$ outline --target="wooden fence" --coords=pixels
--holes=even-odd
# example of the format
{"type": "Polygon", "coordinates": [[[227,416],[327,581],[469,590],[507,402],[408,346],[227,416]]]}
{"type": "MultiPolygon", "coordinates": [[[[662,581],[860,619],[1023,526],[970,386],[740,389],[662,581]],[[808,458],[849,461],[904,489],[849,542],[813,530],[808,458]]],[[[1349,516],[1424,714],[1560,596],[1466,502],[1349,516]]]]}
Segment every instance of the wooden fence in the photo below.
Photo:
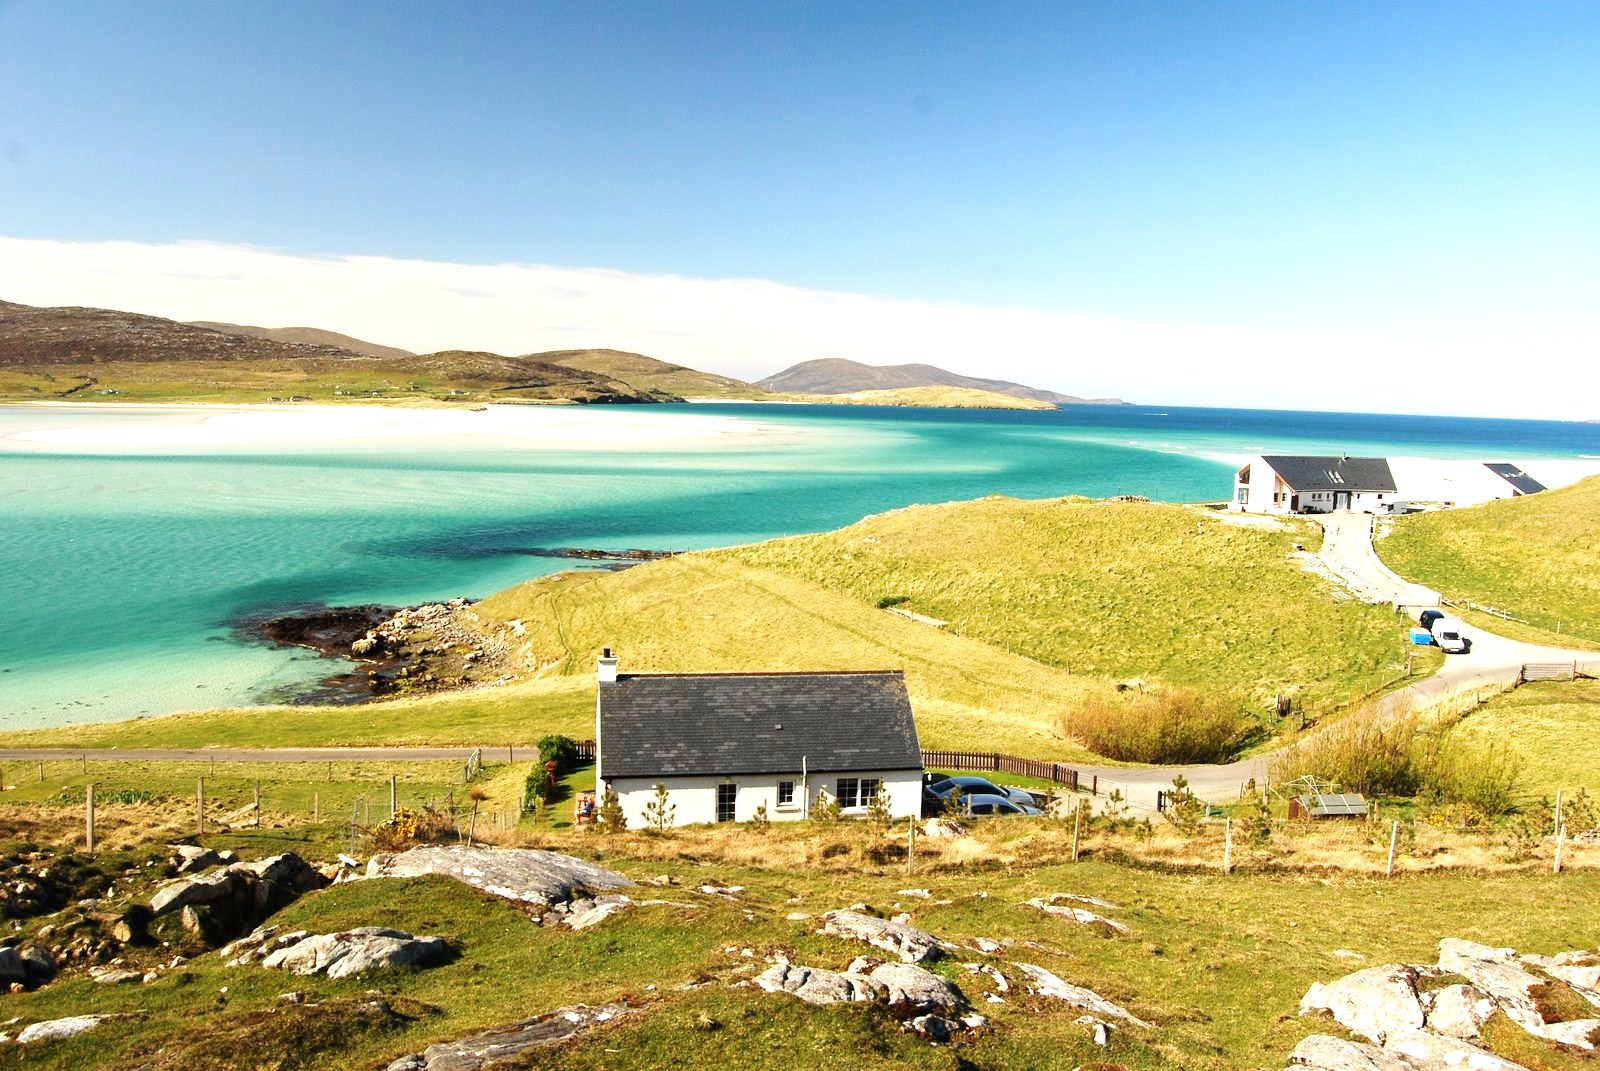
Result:
{"type": "Polygon", "coordinates": [[[1005,772],[1050,781],[1074,791],[1078,789],[1078,770],[1060,763],[995,753],[946,751],[922,749],[923,768],[940,767],[980,772],[1005,772]]]}

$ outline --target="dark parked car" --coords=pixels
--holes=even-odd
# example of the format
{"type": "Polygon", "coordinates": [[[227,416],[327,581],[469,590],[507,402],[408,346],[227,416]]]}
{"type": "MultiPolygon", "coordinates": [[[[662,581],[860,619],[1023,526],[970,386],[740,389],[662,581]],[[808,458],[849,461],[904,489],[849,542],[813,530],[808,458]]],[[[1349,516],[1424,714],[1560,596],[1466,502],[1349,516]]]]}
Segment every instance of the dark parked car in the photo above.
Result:
{"type": "Polygon", "coordinates": [[[1419,618],[1419,623],[1422,628],[1431,632],[1434,622],[1447,615],[1440,609],[1431,608],[1421,611],[1419,618]]]}
{"type": "Polygon", "coordinates": [[[1005,797],[987,793],[976,793],[963,796],[962,801],[968,813],[975,816],[1016,815],[1037,816],[1043,814],[1037,807],[1020,805],[1005,797]]]}
{"type": "Polygon", "coordinates": [[[923,817],[934,815],[944,808],[951,794],[959,790],[963,797],[963,805],[968,797],[989,796],[1004,800],[1022,810],[1038,813],[1037,800],[1031,794],[1020,788],[1003,788],[984,778],[971,775],[960,775],[947,777],[933,777],[923,784],[923,817]]]}

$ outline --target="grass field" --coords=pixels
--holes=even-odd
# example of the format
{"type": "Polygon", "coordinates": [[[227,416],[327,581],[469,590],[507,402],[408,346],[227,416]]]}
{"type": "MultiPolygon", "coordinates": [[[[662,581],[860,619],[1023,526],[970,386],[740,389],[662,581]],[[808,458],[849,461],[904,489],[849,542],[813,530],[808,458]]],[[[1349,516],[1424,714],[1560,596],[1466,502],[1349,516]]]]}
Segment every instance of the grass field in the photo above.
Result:
{"type": "Polygon", "coordinates": [[[1518,636],[1547,643],[1569,643],[1575,639],[1600,647],[1600,477],[1593,477],[1568,487],[1474,507],[1426,513],[1395,519],[1390,533],[1375,543],[1384,562],[1404,577],[1429,585],[1448,597],[1507,612],[1536,629],[1518,636]]]}
{"type": "Polygon", "coordinates": [[[709,555],[806,578],[870,604],[893,599],[910,609],[951,623],[951,631],[1053,667],[1093,677],[1158,681],[1229,690],[1260,704],[1281,689],[1302,696],[1308,708],[1331,705],[1391,678],[1405,656],[1393,614],[1344,599],[1289,559],[1294,543],[1318,546],[1319,530],[1301,522],[1271,527],[1238,525],[1200,507],[1077,499],[1022,501],[994,497],[971,502],[910,508],[873,517],[836,532],[771,542],[709,555]]]}
{"type": "Polygon", "coordinates": [[[1558,789],[1586,788],[1590,795],[1600,797],[1600,681],[1528,684],[1500,696],[1468,715],[1454,731],[1485,745],[1506,747],[1521,761],[1523,790],[1530,795],[1553,796],[1558,789]]]}
{"type": "MultiPolygon", "coordinates": [[[[1388,880],[1332,875],[1234,875],[1043,860],[1000,867],[978,855],[906,876],[898,865],[872,861],[874,849],[859,826],[833,834],[823,866],[772,868],[721,863],[691,836],[582,838],[584,851],[636,878],[669,874],[679,885],[645,892],[673,903],[633,909],[579,934],[535,925],[515,907],[442,878],[356,882],[307,896],[274,918],[280,927],[324,932],[374,923],[447,938],[460,949],[453,963],[425,971],[397,970],[340,981],[286,976],[257,967],[225,968],[215,953],[200,954],[146,986],[96,986],[80,976],[6,998],[7,1015],[25,1022],[87,1011],[131,1014],[80,1039],[31,1047],[0,1046],[0,1068],[162,1067],[169,1071],[250,1069],[287,1056],[281,1067],[374,1067],[438,1041],[575,1002],[630,1001],[643,1008],[635,1017],[517,1065],[527,1067],[635,1069],[688,1066],[1044,1069],[1086,1067],[1225,1069],[1281,1066],[1299,1038],[1328,1027],[1294,1013],[1308,985],[1378,963],[1432,961],[1439,938],[1452,935],[1546,954],[1593,943],[1592,906],[1600,896],[1600,872],[1561,875],[1438,873],[1388,880]],[[959,944],[982,937],[1033,942],[992,956],[964,950],[935,964],[991,1019],[991,1027],[947,1049],[916,1040],[875,1009],[854,1004],[822,1009],[740,985],[780,951],[799,963],[840,969],[864,947],[821,935],[790,913],[814,915],[855,902],[912,913],[914,923],[959,944]],[[960,963],[1005,963],[1034,962],[1122,1004],[1154,1025],[1115,1031],[1109,1049],[1095,1048],[1073,1009],[1013,989],[998,1005],[983,1000],[990,986],[960,963]],[[1120,905],[1105,912],[1133,927],[1124,937],[1037,914],[1021,902],[1058,891],[1094,895],[1120,905]],[[376,988],[399,1016],[363,1017],[354,1008],[376,988]],[[733,901],[695,891],[706,882],[745,887],[733,901]],[[291,989],[306,993],[305,1005],[284,1006],[277,995],[291,989]],[[929,889],[927,901],[899,895],[910,884],[929,889]]],[[[253,853],[292,849],[313,857],[344,848],[335,830],[326,844],[297,833],[265,832],[210,840],[253,853]]],[[[1028,836],[1016,824],[991,827],[1002,840],[1028,836]]],[[[167,953],[132,949],[136,959],[167,953]]]]}

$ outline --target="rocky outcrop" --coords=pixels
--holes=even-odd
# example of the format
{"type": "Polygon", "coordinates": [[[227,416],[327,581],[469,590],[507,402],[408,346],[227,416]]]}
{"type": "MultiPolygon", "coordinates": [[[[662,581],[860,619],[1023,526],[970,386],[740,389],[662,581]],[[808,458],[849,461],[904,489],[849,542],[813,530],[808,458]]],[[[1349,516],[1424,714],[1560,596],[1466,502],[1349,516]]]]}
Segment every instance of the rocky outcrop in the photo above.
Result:
{"type": "Polygon", "coordinates": [[[304,936],[273,951],[260,962],[263,967],[284,970],[301,975],[321,974],[333,979],[348,977],[379,969],[400,966],[426,966],[440,963],[450,956],[449,944],[439,937],[416,937],[406,932],[376,927],[365,927],[336,933],[304,936]]]}
{"type": "Polygon", "coordinates": [[[1055,902],[1055,898],[1048,902],[1037,898],[1026,901],[1026,905],[1049,915],[1066,919],[1086,926],[1101,926],[1118,933],[1127,933],[1131,930],[1126,924],[1098,914],[1084,908],[1055,902]]]}
{"type": "Polygon", "coordinates": [[[1089,989],[1066,982],[1045,968],[1033,964],[1017,963],[1016,967],[1027,977],[1031,987],[1038,995],[1060,1000],[1098,1016],[1115,1019],[1142,1027],[1151,1026],[1148,1022],[1138,1018],[1123,1008],[1089,989]]]}
{"type": "Polygon", "coordinates": [[[906,923],[883,919],[852,910],[838,910],[829,912],[822,917],[821,933],[860,941],[890,953],[906,963],[917,963],[937,957],[940,953],[940,943],[933,935],[906,923]]]}
{"type": "Polygon", "coordinates": [[[91,1031],[113,1016],[105,1015],[79,1015],[35,1023],[23,1028],[17,1036],[16,1042],[23,1045],[64,1039],[91,1031]]]}
{"type": "Polygon", "coordinates": [[[424,1052],[401,1057],[388,1065],[387,1071],[477,1071],[514,1060],[530,1052],[569,1040],[604,1024],[632,1014],[636,1009],[620,1002],[594,1007],[580,1004],[562,1008],[488,1030],[459,1040],[431,1045],[424,1052]]]}
{"type": "Polygon", "coordinates": [[[755,984],[766,991],[787,993],[811,1004],[824,1005],[852,1002],[871,1002],[878,997],[879,991],[876,985],[859,975],[779,962],[754,979],[755,984]]]}
{"type": "Polygon", "coordinates": [[[327,886],[329,880],[296,854],[286,853],[251,862],[237,862],[199,874],[180,877],[157,890],[150,900],[149,911],[155,917],[181,911],[185,928],[201,933],[208,940],[219,943],[249,930],[305,893],[327,886]]]}
{"type": "Polygon", "coordinates": [[[1318,1035],[1305,1039],[1290,1058],[1295,1065],[1320,1071],[1433,1071],[1438,1068],[1471,1071],[1517,1071],[1518,1067],[1488,1051],[1482,1044],[1482,1026],[1497,1013],[1536,1037],[1581,1051],[1593,1051],[1600,1036],[1600,992],[1581,984],[1590,976],[1580,973],[1589,962],[1600,966],[1600,958],[1589,952],[1565,953],[1559,957],[1521,956],[1514,949],[1449,938],[1441,941],[1438,962],[1432,965],[1390,964],[1358,971],[1328,984],[1312,984],[1301,1003],[1301,1013],[1327,1012],[1342,1026],[1370,1040],[1371,1046],[1318,1035]],[[1562,988],[1571,992],[1561,1003],[1570,1007],[1576,997],[1596,1008],[1593,1017],[1547,1021],[1541,1002],[1559,995],[1562,988]]]}
{"type": "Polygon", "coordinates": [[[909,963],[875,963],[860,957],[844,973],[780,961],[754,979],[755,984],[768,992],[788,994],[816,1005],[856,1002],[879,1003],[910,1029],[934,1040],[945,1041],[961,1030],[987,1023],[982,1017],[956,1018],[969,1005],[957,986],[923,968],[909,963]]]}
{"type": "Polygon", "coordinates": [[[543,850],[431,845],[414,848],[399,854],[374,856],[368,863],[367,878],[415,877],[435,874],[449,877],[495,896],[523,903],[549,906],[574,899],[581,894],[629,887],[634,883],[625,876],[577,858],[543,850]]]}
{"type": "Polygon", "coordinates": [[[893,1015],[903,1020],[910,1020],[923,1015],[951,1015],[967,1007],[965,997],[955,985],[925,969],[908,963],[884,963],[873,968],[866,974],[866,980],[881,991],[883,1001],[893,1015]]]}

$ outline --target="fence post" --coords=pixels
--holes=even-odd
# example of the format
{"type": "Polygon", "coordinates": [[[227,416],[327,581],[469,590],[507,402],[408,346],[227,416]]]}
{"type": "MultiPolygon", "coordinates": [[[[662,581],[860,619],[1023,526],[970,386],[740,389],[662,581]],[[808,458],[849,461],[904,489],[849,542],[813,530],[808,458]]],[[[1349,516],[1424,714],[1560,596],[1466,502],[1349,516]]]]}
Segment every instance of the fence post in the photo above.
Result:
{"type": "Polygon", "coordinates": [[[1397,846],[1399,821],[1394,819],[1392,827],[1391,838],[1388,853],[1386,868],[1386,877],[1392,877],[1397,846]]]}
{"type": "Polygon", "coordinates": [[[917,820],[915,816],[908,816],[908,844],[906,873],[908,877],[913,873],[917,820]]]}
{"type": "Polygon", "coordinates": [[[261,801],[260,782],[258,778],[254,783],[253,792],[253,828],[259,828],[261,824],[261,801]]]}
{"type": "Polygon", "coordinates": [[[197,781],[196,807],[197,835],[203,836],[205,831],[205,825],[204,802],[205,798],[204,787],[204,778],[202,775],[197,781]]]}
{"type": "Polygon", "coordinates": [[[41,760],[38,764],[39,780],[42,784],[45,780],[45,764],[41,760]]]}
{"type": "Polygon", "coordinates": [[[393,818],[397,811],[397,775],[391,774],[389,787],[390,817],[393,818]]]}
{"type": "Polygon", "coordinates": [[[1225,876],[1232,874],[1232,846],[1233,842],[1230,816],[1225,821],[1225,836],[1223,870],[1225,876]]]}
{"type": "Polygon", "coordinates": [[[1092,775],[1091,795],[1098,795],[1098,774],[1092,775]]]}
{"type": "Polygon", "coordinates": [[[1074,818],[1073,837],[1071,855],[1071,862],[1077,863],[1079,856],[1079,847],[1083,802],[1080,798],[1074,810],[1074,818]]]}
{"type": "Polygon", "coordinates": [[[86,853],[92,857],[95,852],[95,784],[91,782],[86,785],[86,853]]]}
{"type": "Polygon", "coordinates": [[[1553,868],[1553,873],[1558,875],[1561,873],[1565,828],[1564,823],[1557,826],[1556,841],[1553,868]]]}

